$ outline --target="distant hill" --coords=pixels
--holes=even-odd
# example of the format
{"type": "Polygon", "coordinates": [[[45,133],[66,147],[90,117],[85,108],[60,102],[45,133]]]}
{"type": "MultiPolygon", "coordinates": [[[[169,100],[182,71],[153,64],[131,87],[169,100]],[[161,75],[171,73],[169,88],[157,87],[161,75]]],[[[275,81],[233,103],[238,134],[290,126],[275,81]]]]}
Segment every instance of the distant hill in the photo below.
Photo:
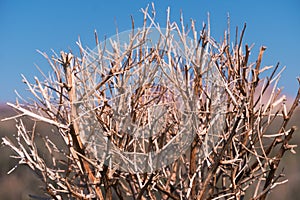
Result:
{"type": "MultiPolygon", "coordinates": [[[[29,194],[31,194],[43,196],[43,193],[40,188],[42,183],[38,180],[33,172],[29,168],[25,166],[20,166],[11,174],[7,176],[7,172],[15,166],[16,160],[8,156],[12,153],[8,148],[1,145],[0,151],[0,195],[1,199],[11,200],[20,199],[29,199],[29,194]]],[[[287,155],[281,164],[281,167],[284,167],[284,173],[286,174],[286,178],[289,179],[288,183],[280,186],[273,191],[269,199],[300,199],[299,189],[300,181],[300,152],[298,147],[296,151],[298,150],[298,154],[294,155],[287,151],[287,155]]],[[[15,121],[11,119],[10,121],[0,122],[0,137],[7,136],[12,139],[15,133],[16,135],[15,121]]],[[[299,127],[292,140],[292,143],[300,145],[300,109],[298,109],[294,116],[291,123],[299,127]]],[[[3,104],[0,107],[0,120],[7,117],[12,116],[16,113],[12,109],[7,106],[3,104]]],[[[44,134],[51,134],[50,127],[45,125],[37,127],[37,131],[38,131],[44,134]]],[[[29,128],[31,126],[29,120],[24,120],[29,128]]]]}

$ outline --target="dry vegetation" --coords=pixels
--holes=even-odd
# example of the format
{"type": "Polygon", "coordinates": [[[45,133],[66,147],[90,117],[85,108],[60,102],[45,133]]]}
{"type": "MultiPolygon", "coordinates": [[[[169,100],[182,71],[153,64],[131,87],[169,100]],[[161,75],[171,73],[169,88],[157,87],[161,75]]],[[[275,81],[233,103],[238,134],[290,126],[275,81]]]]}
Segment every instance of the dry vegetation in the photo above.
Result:
{"type": "Polygon", "coordinates": [[[24,76],[24,80],[33,96],[31,100],[9,105],[18,111],[17,132],[14,140],[4,137],[2,143],[12,149],[20,164],[28,165],[44,183],[45,193],[54,199],[236,199],[266,199],[270,191],[278,185],[286,182],[278,167],[287,150],[294,152],[295,145],[289,144],[296,127],[287,125],[299,102],[300,89],[290,108],[286,107],[286,98],[276,86],[280,77],[279,64],[274,67],[263,67],[261,64],[265,47],[261,47],[255,64],[249,62],[251,47],[241,44],[246,26],[231,44],[229,31],[225,32],[223,41],[219,44],[211,38],[209,26],[204,25],[202,30],[197,30],[193,21],[188,32],[183,24],[179,26],[167,19],[167,29],[161,29],[155,21],[155,12],[150,12],[146,9],[144,13],[144,26],[138,31],[134,30],[134,21],[129,42],[123,51],[117,41],[108,41],[113,48],[109,50],[99,43],[96,35],[97,50],[95,58],[94,51],[84,50],[79,41],[80,56],[76,57],[70,53],[61,52],[60,56],[56,55],[50,58],[45,54],[54,73],[43,81],[36,79],[35,83],[30,83],[24,76]],[[194,135],[189,146],[174,162],[164,161],[167,157],[159,159],[156,164],[163,162],[159,168],[153,169],[147,160],[140,159],[147,165],[142,169],[133,168],[122,156],[115,160],[111,160],[106,152],[99,152],[99,146],[103,145],[102,149],[107,149],[110,142],[123,151],[148,155],[150,151],[158,153],[169,146],[171,141],[176,141],[176,146],[185,147],[181,143],[187,142],[180,131],[185,118],[177,109],[178,98],[182,101],[194,122],[189,125],[194,135]],[[167,104],[164,129],[146,138],[137,138],[123,130],[120,115],[129,113],[135,125],[143,127],[153,117],[145,111],[163,103],[167,104]],[[28,116],[35,122],[43,122],[52,126],[55,131],[48,137],[37,134],[34,130],[29,131],[19,117],[28,116]],[[203,60],[207,59],[207,54],[212,59],[208,62],[217,68],[211,73],[218,74],[218,80],[208,78],[213,74],[207,74],[203,67],[203,60]],[[146,47],[150,32],[153,28],[158,31],[161,39],[156,46],[146,47]],[[156,84],[157,68],[170,69],[166,75],[168,81],[156,84]],[[211,122],[220,103],[226,110],[220,109],[222,123],[218,124],[211,122]],[[171,38],[172,33],[176,33],[184,47],[183,52],[179,52],[176,45],[177,40],[171,38]],[[129,81],[133,81],[132,86],[139,86],[138,80],[142,80],[142,87],[128,88],[129,81]],[[115,111],[116,97],[119,105],[128,105],[115,111]],[[132,90],[128,95],[119,95],[121,90],[132,90]],[[270,77],[262,77],[261,73],[270,70],[270,77]],[[96,117],[90,120],[83,112],[96,117]],[[219,90],[213,91],[212,83],[219,90]],[[93,63],[86,61],[94,57],[93,63]],[[271,130],[275,122],[277,127],[271,130]],[[120,104],[126,100],[127,104],[120,104]]]}

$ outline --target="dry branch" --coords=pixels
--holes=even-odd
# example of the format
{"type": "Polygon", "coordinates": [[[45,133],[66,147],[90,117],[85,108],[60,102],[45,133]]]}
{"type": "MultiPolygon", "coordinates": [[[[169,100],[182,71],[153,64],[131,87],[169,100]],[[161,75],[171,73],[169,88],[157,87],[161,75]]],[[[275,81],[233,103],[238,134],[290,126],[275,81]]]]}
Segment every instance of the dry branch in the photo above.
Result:
{"type": "Polygon", "coordinates": [[[299,103],[300,95],[300,87],[291,108],[287,109],[285,104],[286,98],[276,88],[281,72],[276,73],[280,65],[261,67],[265,47],[260,48],[259,55],[255,63],[249,63],[251,47],[246,44],[243,52],[243,38],[246,26],[242,29],[240,37],[236,36],[234,46],[230,46],[230,29],[226,32],[223,43],[217,44],[210,35],[210,26],[205,25],[201,31],[196,30],[196,23],[192,20],[191,29],[187,30],[183,23],[179,25],[167,18],[167,28],[162,30],[155,21],[155,11],[150,15],[147,7],[144,12],[144,26],[137,32],[132,18],[132,31],[128,32],[129,42],[125,47],[120,45],[118,38],[100,43],[95,31],[97,51],[85,50],[78,41],[81,56],[77,57],[69,53],[61,52],[60,56],[50,58],[43,52],[54,73],[43,81],[36,78],[33,85],[23,78],[35,100],[30,104],[7,104],[21,113],[16,116],[18,131],[14,141],[4,137],[1,142],[12,149],[15,153],[12,157],[18,159],[20,164],[28,165],[45,184],[45,193],[54,199],[129,199],[241,199],[245,198],[264,199],[278,185],[286,182],[278,172],[280,162],[287,150],[293,152],[295,145],[289,144],[296,127],[287,125],[299,103]],[[33,135],[34,131],[27,130],[20,116],[26,116],[37,122],[42,122],[55,127],[57,136],[65,145],[59,146],[55,140],[39,135],[33,135]],[[151,126],[151,123],[164,124],[164,128],[149,133],[147,138],[125,133],[128,128],[151,126]],[[144,48],[154,28],[159,34],[158,43],[153,48],[144,48]],[[173,162],[167,162],[177,150],[175,146],[190,144],[173,162]],[[186,108],[192,123],[188,124],[176,106],[180,104],[186,108]],[[50,161],[40,155],[41,146],[37,144],[36,137],[42,137],[44,151],[50,156],[50,161]],[[120,163],[112,163],[108,152],[99,152],[99,148],[114,152],[120,163]],[[142,157],[150,152],[168,156],[156,160],[142,157]],[[216,66],[215,72],[203,68],[207,59],[216,66]],[[217,118],[213,111],[220,109],[221,103],[225,108],[217,118]],[[195,131],[194,138],[184,138],[188,131],[195,131]],[[124,126],[127,119],[122,115],[130,115],[131,126],[124,126]],[[149,111],[159,105],[165,105],[156,109],[157,117],[149,111]],[[133,159],[140,160],[143,166],[134,166],[133,159]],[[126,93],[129,82],[133,83],[130,94],[126,93]],[[270,127],[280,124],[276,131],[269,132],[270,127]],[[175,143],[172,154],[167,154],[168,148],[175,143]],[[271,71],[270,77],[262,77],[264,71],[271,71]],[[157,85],[164,75],[168,81],[157,85]],[[181,128],[186,122],[189,130],[185,132],[181,128]],[[178,53],[178,42],[182,43],[182,52],[178,53]],[[218,74],[218,80],[210,79],[214,74],[218,74]],[[111,150],[107,140],[117,148],[111,150]],[[171,39],[174,32],[179,38],[171,39]],[[86,118],[91,114],[95,118],[86,118]],[[118,149],[128,154],[119,153],[118,149]]]}

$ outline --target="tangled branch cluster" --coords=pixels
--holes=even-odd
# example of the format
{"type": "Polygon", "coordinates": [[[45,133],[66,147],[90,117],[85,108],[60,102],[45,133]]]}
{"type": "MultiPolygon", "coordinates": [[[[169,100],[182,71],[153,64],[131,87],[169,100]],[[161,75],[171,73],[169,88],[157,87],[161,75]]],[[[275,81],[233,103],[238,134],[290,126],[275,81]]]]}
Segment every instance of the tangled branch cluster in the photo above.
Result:
{"type": "MultiPolygon", "coordinates": [[[[105,49],[105,45],[97,43],[97,51],[87,51],[79,44],[81,55],[76,57],[70,53],[61,52],[60,56],[49,57],[43,53],[53,71],[52,75],[43,81],[37,79],[33,84],[23,78],[34,98],[33,102],[8,104],[20,112],[16,119],[22,116],[27,116],[36,122],[43,122],[55,129],[54,136],[47,137],[26,129],[20,118],[17,124],[18,132],[14,141],[3,137],[3,144],[13,149],[20,164],[28,165],[41,179],[45,185],[45,192],[53,199],[186,199],[265,199],[270,191],[278,185],[285,182],[278,170],[278,165],[287,150],[294,152],[295,145],[288,144],[295,130],[295,126],[289,127],[288,123],[299,102],[300,89],[289,110],[286,105],[286,99],[277,85],[281,72],[278,72],[279,64],[274,67],[262,67],[261,63],[265,47],[261,47],[256,63],[249,63],[250,49],[249,45],[241,46],[245,27],[232,46],[230,42],[229,32],[219,44],[210,37],[210,30],[204,26],[201,31],[196,31],[196,25],[192,21],[190,30],[186,31],[184,25],[179,26],[167,19],[167,29],[161,29],[155,21],[155,12],[151,16],[146,9],[144,13],[144,24],[140,31],[132,31],[128,36],[130,42],[125,47],[118,45],[118,40],[108,42],[113,48],[109,50],[105,49]],[[107,152],[109,141],[119,150],[146,155],[150,152],[159,152],[175,141],[177,146],[188,144],[183,136],[189,131],[195,132],[188,145],[175,159],[171,154],[157,160],[156,165],[162,164],[154,170],[147,159],[139,159],[147,167],[136,169],[130,165],[133,157],[127,160],[120,155],[117,159],[112,161],[107,152]],[[127,134],[127,128],[150,126],[154,123],[163,124],[160,129],[151,132],[143,131],[149,136],[137,138],[134,134],[127,134]],[[147,49],[143,48],[153,28],[160,33],[160,44],[147,49]],[[181,129],[187,120],[178,110],[179,104],[190,108],[192,123],[187,126],[191,130],[181,129]],[[184,59],[180,59],[176,49],[175,41],[170,35],[173,31],[179,36],[178,40],[184,44],[183,51],[184,59]],[[203,68],[203,62],[208,54],[216,70],[208,74],[203,68]],[[154,111],[165,116],[157,122],[153,121],[153,112],[148,111],[157,105],[162,106],[154,111]],[[215,112],[222,104],[221,115],[217,122],[213,122],[215,112]],[[222,82],[222,91],[213,91],[212,82],[218,85],[222,82]],[[271,70],[270,77],[262,77],[262,71],[271,70]],[[208,77],[218,74],[218,79],[211,81],[208,77]],[[43,146],[37,145],[37,137],[41,137],[43,146]],[[47,157],[41,154],[41,148],[46,148],[47,157]],[[125,122],[128,117],[132,120],[129,124],[125,122]],[[159,69],[172,69],[167,72],[159,69]],[[192,38],[190,44],[188,34],[192,38]],[[215,98],[223,100],[215,102],[215,98]],[[278,125],[270,131],[274,124],[278,125]],[[189,105],[191,98],[194,103],[189,105]],[[139,43],[133,43],[138,38],[139,43]],[[86,62],[92,57],[92,62],[86,62]],[[94,117],[88,118],[91,113],[94,117]]],[[[173,151],[179,150],[174,146],[173,151]]]]}

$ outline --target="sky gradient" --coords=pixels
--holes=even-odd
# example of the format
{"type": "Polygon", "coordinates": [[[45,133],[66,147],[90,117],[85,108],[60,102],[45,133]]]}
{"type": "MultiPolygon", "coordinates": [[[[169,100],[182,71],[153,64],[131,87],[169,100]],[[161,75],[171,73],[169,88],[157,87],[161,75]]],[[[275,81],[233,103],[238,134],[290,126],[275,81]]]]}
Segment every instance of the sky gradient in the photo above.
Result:
{"type": "MultiPolygon", "coordinates": [[[[26,87],[22,82],[21,74],[24,74],[32,82],[34,76],[40,76],[35,64],[39,66],[46,74],[51,70],[37,50],[52,54],[51,49],[58,53],[62,50],[77,49],[76,41],[80,38],[83,45],[91,48],[95,48],[94,33],[96,29],[100,40],[115,34],[117,26],[120,33],[131,28],[131,15],[135,20],[136,27],[142,26],[142,15],[141,8],[145,8],[152,1],[137,1],[129,0],[107,1],[96,0],[82,1],[77,0],[67,1],[52,0],[48,1],[29,0],[25,1],[0,0],[0,104],[9,101],[14,101],[16,96],[14,92],[15,89],[22,94],[26,87]]],[[[295,96],[298,85],[296,77],[300,75],[300,65],[299,61],[300,55],[300,2],[295,0],[285,1],[258,0],[248,1],[195,0],[191,1],[176,1],[166,0],[164,1],[154,1],[158,20],[161,25],[165,24],[167,6],[171,7],[171,20],[179,23],[180,11],[183,11],[184,23],[189,25],[191,18],[196,21],[198,29],[202,29],[202,23],[207,21],[207,13],[210,12],[211,34],[217,41],[221,40],[227,27],[227,15],[230,15],[231,32],[234,33],[237,26],[240,32],[246,22],[247,26],[243,44],[255,44],[249,61],[255,62],[260,46],[267,46],[262,65],[275,65],[279,61],[281,66],[287,67],[281,78],[280,86],[284,86],[284,93],[290,96],[295,96]]]]}

